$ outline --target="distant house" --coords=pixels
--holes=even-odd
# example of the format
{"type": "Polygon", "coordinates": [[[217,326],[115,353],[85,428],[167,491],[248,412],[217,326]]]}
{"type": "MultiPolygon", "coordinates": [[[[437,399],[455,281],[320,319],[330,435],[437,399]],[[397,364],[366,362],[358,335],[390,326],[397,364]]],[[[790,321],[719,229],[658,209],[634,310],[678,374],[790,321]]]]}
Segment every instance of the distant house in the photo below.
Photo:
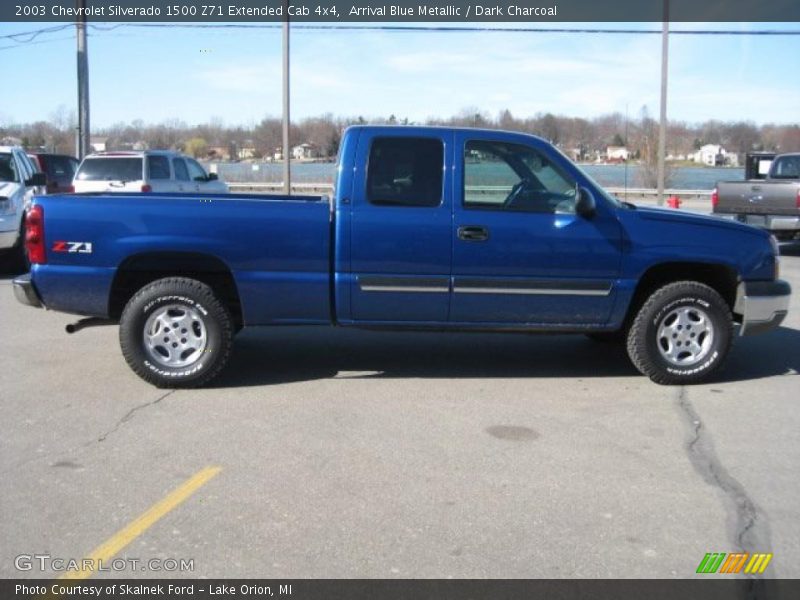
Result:
{"type": "Polygon", "coordinates": [[[606,159],[610,162],[616,162],[627,161],[629,157],[629,152],[626,146],[608,146],[606,150],[606,159]]]}
{"type": "Polygon", "coordinates": [[[107,149],[107,145],[108,137],[91,136],[90,139],[90,147],[92,152],[105,152],[107,149]]]}
{"type": "Polygon", "coordinates": [[[303,143],[292,148],[292,157],[297,160],[320,158],[321,154],[317,146],[310,143],[303,143]]]}
{"type": "Polygon", "coordinates": [[[241,146],[237,152],[237,156],[239,160],[245,160],[257,158],[258,154],[257,149],[253,146],[241,146]]]}
{"type": "Polygon", "coordinates": [[[23,141],[19,138],[11,136],[7,136],[0,139],[0,145],[17,146],[21,146],[23,141]]]}
{"type": "MultiPolygon", "coordinates": [[[[692,159],[694,162],[703,164],[709,166],[721,166],[729,163],[730,162],[729,154],[721,145],[711,144],[707,144],[703,146],[692,155],[692,159]]],[[[735,154],[730,156],[735,159],[735,154]]]]}

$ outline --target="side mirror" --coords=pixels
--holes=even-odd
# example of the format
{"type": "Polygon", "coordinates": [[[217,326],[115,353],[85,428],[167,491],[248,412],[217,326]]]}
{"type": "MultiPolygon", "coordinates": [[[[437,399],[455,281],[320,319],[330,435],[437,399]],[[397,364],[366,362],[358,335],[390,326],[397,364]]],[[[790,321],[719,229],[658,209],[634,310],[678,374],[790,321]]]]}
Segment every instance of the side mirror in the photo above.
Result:
{"type": "Polygon", "coordinates": [[[37,172],[24,182],[26,187],[32,187],[47,186],[47,179],[45,173],[37,172]]]}
{"type": "Polygon", "coordinates": [[[209,173],[207,177],[207,180],[210,181],[214,181],[218,180],[218,176],[217,173],[209,173]]]}
{"type": "Polygon", "coordinates": [[[575,208],[577,214],[588,219],[593,218],[596,213],[596,202],[594,196],[591,191],[583,187],[579,187],[577,190],[577,196],[575,208]]]}

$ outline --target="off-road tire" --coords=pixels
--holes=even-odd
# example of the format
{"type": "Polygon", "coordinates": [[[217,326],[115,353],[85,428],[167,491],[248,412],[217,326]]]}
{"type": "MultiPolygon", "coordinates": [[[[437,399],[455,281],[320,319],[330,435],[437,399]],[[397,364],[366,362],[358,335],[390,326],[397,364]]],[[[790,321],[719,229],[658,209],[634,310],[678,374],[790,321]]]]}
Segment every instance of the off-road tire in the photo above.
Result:
{"type": "Polygon", "coordinates": [[[204,386],[220,373],[229,359],[234,331],[234,322],[228,310],[209,286],[194,279],[174,277],[154,281],[140,289],[125,306],[120,319],[119,336],[122,352],[129,366],[139,377],[160,388],[190,388],[204,386]],[[184,367],[170,367],[153,360],[145,342],[145,328],[149,318],[160,309],[175,305],[185,306],[201,318],[205,342],[204,348],[196,362],[184,367]]]}
{"type": "Polygon", "coordinates": [[[730,349],[733,338],[733,322],[730,308],[720,294],[707,285],[692,281],[679,281],[664,286],[656,290],[640,308],[629,330],[627,340],[627,351],[632,362],[637,369],[656,383],[666,385],[694,384],[705,380],[721,367],[730,349]],[[671,363],[659,347],[658,331],[672,313],[683,309],[698,310],[708,317],[713,333],[706,355],[694,364],[678,365],[671,363]]]}

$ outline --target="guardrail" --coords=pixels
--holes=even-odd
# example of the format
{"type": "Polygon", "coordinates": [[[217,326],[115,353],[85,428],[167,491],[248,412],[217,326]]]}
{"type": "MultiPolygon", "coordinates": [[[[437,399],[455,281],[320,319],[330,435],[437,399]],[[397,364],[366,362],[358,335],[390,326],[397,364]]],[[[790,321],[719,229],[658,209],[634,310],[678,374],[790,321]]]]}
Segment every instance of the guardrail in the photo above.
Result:
{"type": "MultiPolygon", "coordinates": [[[[604,187],[605,190],[614,195],[622,198],[633,197],[651,197],[656,200],[658,194],[657,189],[643,188],[631,188],[609,187],[604,187]]],[[[677,196],[684,200],[686,199],[709,200],[713,190],[685,189],[667,189],[663,192],[666,197],[677,196]]]]}

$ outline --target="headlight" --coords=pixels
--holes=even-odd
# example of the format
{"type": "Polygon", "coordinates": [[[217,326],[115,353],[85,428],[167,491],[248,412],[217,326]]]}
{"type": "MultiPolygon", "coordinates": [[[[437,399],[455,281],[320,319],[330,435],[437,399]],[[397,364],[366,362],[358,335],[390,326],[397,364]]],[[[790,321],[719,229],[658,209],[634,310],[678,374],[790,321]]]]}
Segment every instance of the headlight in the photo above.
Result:
{"type": "Polygon", "coordinates": [[[777,239],[774,235],[770,235],[770,243],[772,247],[774,258],[774,279],[778,280],[780,273],[780,253],[779,244],[777,239]]]}

